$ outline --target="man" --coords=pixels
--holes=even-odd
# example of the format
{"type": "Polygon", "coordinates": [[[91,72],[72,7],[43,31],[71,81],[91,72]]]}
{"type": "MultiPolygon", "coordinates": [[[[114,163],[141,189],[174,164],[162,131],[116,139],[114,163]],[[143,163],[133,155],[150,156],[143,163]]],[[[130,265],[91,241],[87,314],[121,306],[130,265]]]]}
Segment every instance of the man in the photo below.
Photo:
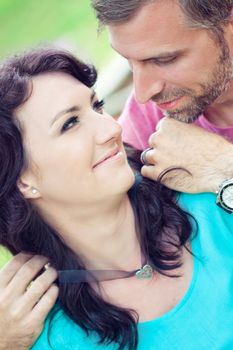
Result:
{"type": "MultiPolygon", "coordinates": [[[[123,136],[126,141],[140,149],[150,146],[152,149],[146,153],[145,160],[152,165],[142,167],[142,174],[155,180],[171,168],[183,168],[187,170],[174,170],[164,175],[163,180],[167,186],[187,192],[216,191],[226,180],[233,178],[233,144],[227,140],[233,140],[233,92],[232,69],[233,41],[233,23],[231,17],[233,0],[205,0],[201,1],[193,0],[180,1],[176,0],[92,0],[93,6],[101,23],[107,25],[112,47],[128,59],[133,72],[135,93],[129,100],[121,119],[124,130],[123,136]],[[198,126],[217,133],[221,136],[202,130],[198,126]],[[193,122],[199,126],[187,124],[193,122]]],[[[49,286],[56,276],[50,269],[50,276],[45,276],[41,281],[33,282],[41,287],[35,298],[27,294],[31,290],[18,292],[11,286],[16,284],[18,273],[25,274],[28,285],[35,274],[40,264],[33,262],[34,258],[22,257],[19,264],[10,263],[11,279],[6,280],[7,271],[2,271],[0,278],[0,319],[6,316],[13,299],[15,306],[7,319],[0,324],[0,349],[7,350],[13,348],[21,350],[28,349],[40,331],[46,314],[55,302],[57,290],[51,293],[49,286]],[[44,308],[36,308],[32,298],[43,301],[44,308]],[[24,269],[30,261],[31,274],[26,273],[24,269]],[[23,314],[22,310],[27,306],[26,299],[31,304],[23,314]],[[9,321],[11,316],[16,321],[12,325],[9,321]]],[[[231,205],[231,196],[228,196],[227,206],[231,205]]],[[[223,184],[220,191],[226,189],[223,184]]]]}
{"type": "Polygon", "coordinates": [[[152,166],[143,167],[142,174],[156,180],[167,169],[173,167],[184,168],[188,171],[169,172],[163,179],[167,186],[184,192],[215,192],[225,179],[233,178],[233,145],[225,139],[203,131],[199,128],[179,122],[192,122],[208,130],[219,134],[232,141],[233,137],[233,88],[232,71],[233,41],[232,0],[218,1],[207,0],[203,1],[139,0],[92,0],[92,4],[101,24],[107,25],[111,44],[114,49],[129,61],[133,74],[135,93],[129,100],[121,119],[124,140],[142,150],[150,145],[153,149],[147,152],[146,159],[152,166]],[[158,123],[165,113],[166,117],[162,122],[158,123]]]}

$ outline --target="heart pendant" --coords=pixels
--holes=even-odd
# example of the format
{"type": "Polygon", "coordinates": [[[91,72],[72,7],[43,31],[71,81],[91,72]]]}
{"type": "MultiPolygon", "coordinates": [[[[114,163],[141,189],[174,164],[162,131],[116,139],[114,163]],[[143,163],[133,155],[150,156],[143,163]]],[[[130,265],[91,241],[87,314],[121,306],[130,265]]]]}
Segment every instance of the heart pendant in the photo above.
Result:
{"type": "Polygon", "coordinates": [[[153,270],[151,266],[147,264],[142,267],[142,268],[137,271],[136,272],[135,274],[138,279],[147,279],[151,278],[153,274],[153,270]]]}

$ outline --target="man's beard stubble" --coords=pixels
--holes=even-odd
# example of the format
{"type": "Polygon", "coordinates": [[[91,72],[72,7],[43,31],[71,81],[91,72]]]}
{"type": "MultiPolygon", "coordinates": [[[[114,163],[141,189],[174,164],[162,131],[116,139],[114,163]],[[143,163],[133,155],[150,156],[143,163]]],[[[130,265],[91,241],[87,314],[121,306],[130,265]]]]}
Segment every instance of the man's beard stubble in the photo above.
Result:
{"type": "Polygon", "coordinates": [[[220,48],[221,49],[219,57],[210,77],[206,82],[200,84],[202,93],[198,95],[195,95],[194,91],[190,89],[175,88],[168,93],[161,93],[151,98],[154,102],[163,103],[160,101],[166,101],[173,100],[180,97],[184,96],[188,96],[192,99],[187,105],[182,108],[169,111],[165,111],[165,115],[180,121],[188,123],[191,123],[198,119],[199,116],[228,88],[230,81],[232,77],[233,67],[229,48],[224,38],[220,48]]]}

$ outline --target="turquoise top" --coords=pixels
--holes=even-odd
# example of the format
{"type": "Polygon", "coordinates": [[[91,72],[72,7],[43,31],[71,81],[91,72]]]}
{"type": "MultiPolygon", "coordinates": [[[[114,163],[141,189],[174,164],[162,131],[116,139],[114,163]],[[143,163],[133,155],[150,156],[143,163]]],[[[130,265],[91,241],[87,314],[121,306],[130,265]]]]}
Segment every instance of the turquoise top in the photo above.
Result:
{"type": "MultiPolygon", "coordinates": [[[[181,194],[179,200],[181,206],[195,217],[198,223],[198,234],[192,242],[192,249],[195,255],[192,280],[188,289],[182,300],[172,309],[162,316],[147,322],[138,323],[139,341],[138,350],[204,350],[208,349],[215,350],[233,350],[233,214],[228,214],[215,204],[215,196],[211,194],[181,194]]],[[[114,350],[118,347],[114,345],[97,345],[98,338],[94,335],[86,337],[85,333],[64,314],[59,308],[50,330],[47,321],[43,331],[39,338],[32,348],[34,350],[46,350],[50,349],[59,350],[114,350]],[[50,347],[48,339],[48,328],[50,332],[49,337],[52,347],[50,347]]]]}

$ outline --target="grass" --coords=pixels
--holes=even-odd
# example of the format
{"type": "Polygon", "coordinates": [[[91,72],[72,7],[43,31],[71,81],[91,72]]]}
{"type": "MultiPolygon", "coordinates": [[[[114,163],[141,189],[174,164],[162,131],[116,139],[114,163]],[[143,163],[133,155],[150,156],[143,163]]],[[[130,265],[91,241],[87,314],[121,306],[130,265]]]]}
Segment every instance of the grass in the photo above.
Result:
{"type": "MultiPolygon", "coordinates": [[[[55,42],[59,43],[68,48],[73,48],[77,55],[84,58],[86,57],[97,65],[98,69],[109,61],[113,55],[107,40],[107,33],[103,33],[98,38],[97,31],[97,23],[93,12],[90,7],[89,0],[42,0],[38,1],[34,0],[0,0],[0,21],[1,25],[0,38],[0,59],[6,56],[43,43],[55,42]]],[[[10,254],[0,247],[0,267],[9,259],[10,254]]]]}

